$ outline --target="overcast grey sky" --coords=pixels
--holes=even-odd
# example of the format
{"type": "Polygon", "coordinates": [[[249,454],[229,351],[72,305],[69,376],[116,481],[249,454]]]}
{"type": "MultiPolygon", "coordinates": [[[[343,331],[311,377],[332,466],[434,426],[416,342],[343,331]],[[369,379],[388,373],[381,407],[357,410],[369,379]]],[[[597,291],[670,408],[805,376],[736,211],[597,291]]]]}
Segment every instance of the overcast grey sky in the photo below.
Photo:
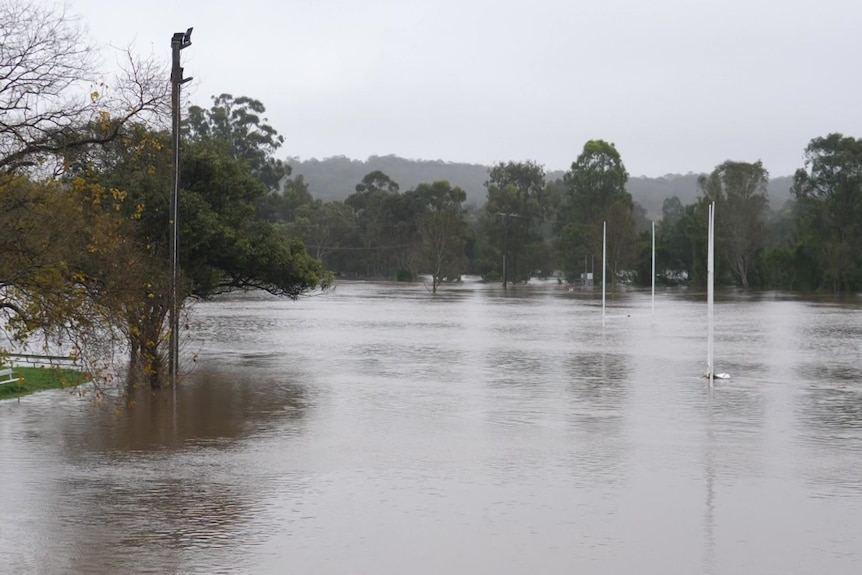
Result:
{"type": "Polygon", "coordinates": [[[567,169],[588,139],[599,138],[614,142],[633,176],[710,170],[723,160],[762,161],[773,176],[788,175],[801,166],[803,149],[810,139],[834,131],[862,137],[862,77],[857,60],[862,52],[862,2],[855,0],[534,0],[523,2],[480,0],[161,0],[140,1],[70,0],[70,9],[82,17],[97,44],[126,46],[170,60],[170,35],[194,25],[193,45],[182,53],[192,102],[208,106],[209,96],[225,92],[263,100],[271,123],[286,139],[281,155],[305,158],[344,155],[354,158],[391,154],[414,158],[483,163],[533,159],[552,169],[567,169]]]}

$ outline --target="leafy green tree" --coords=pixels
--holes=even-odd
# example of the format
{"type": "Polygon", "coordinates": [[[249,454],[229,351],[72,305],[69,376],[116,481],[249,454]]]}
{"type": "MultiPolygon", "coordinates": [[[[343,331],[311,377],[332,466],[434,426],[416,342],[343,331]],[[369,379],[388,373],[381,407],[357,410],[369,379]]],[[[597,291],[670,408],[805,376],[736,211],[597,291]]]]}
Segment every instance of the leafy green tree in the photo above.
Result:
{"type": "Polygon", "coordinates": [[[394,214],[399,194],[399,185],[381,171],[373,171],[365,176],[356,186],[356,191],[345,200],[345,204],[354,210],[356,221],[356,230],[361,242],[365,277],[375,275],[388,275],[388,257],[392,248],[387,242],[393,235],[395,220],[394,214]]]}
{"type": "Polygon", "coordinates": [[[328,264],[328,269],[334,269],[333,265],[329,264],[329,257],[337,250],[342,247],[346,247],[356,225],[353,212],[345,203],[337,201],[326,202],[319,200],[314,200],[310,203],[304,204],[298,209],[296,219],[289,225],[291,229],[290,235],[301,239],[314,257],[321,259],[328,264]]]}
{"type": "MultiPolygon", "coordinates": [[[[256,217],[256,202],[267,194],[266,184],[257,178],[245,159],[236,155],[231,142],[207,136],[189,138],[182,148],[179,206],[181,285],[181,299],[194,295],[203,298],[234,289],[260,289],[294,298],[329,281],[320,261],[309,257],[302,243],[281,234],[273,225],[256,217]]],[[[101,189],[118,191],[124,198],[115,208],[128,236],[123,243],[130,249],[125,266],[117,266],[108,261],[95,267],[90,276],[102,292],[124,294],[115,298],[116,328],[128,337],[133,377],[154,388],[163,384],[165,351],[165,318],[169,308],[168,247],[168,196],[171,168],[169,135],[138,125],[129,135],[90,155],[92,159],[77,177],[101,189]],[[116,286],[123,282],[128,288],[120,292],[116,286]]]]}
{"type": "Polygon", "coordinates": [[[285,140],[272,126],[268,124],[263,103],[258,100],[244,96],[237,97],[227,93],[212,97],[212,105],[208,110],[198,106],[190,106],[184,120],[184,132],[186,137],[193,141],[213,140],[226,143],[230,155],[235,159],[241,159],[246,162],[253,176],[266,186],[269,191],[278,190],[283,179],[290,174],[290,167],[273,156],[285,140]]]}
{"type": "Polygon", "coordinates": [[[602,252],[603,222],[607,221],[607,253],[612,282],[624,265],[630,263],[635,237],[634,205],[631,196],[626,190],[628,175],[619,153],[613,145],[602,140],[589,140],[583,150],[564,177],[566,187],[558,234],[558,245],[565,258],[567,270],[571,273],[575,272],[585,257],[600,257],[602,252]]]}
{"type": "Polygon", "coordinates": [[[794,179],[793,192],[798,203],[799,225],[799,238],[797,248],[801,256],[811,264],[816,272],[814,280],[818,287],[828,289],[834,292],[858,290],[862,285],[862,140],[834,133],[827,136],[813,139],[806,148],[804,168],[797,170],[794,179]]]}
{"type": "Polygon", "coordinates": [[[256,209],[258,217],[269,222],[280,223],[289,223],[294,221],[303,207],[311,204],[314,199],[302,175],[291,178],[283,178],[282,183],[282,190],[271,190],[256,203],[256,209]]]}
{"type": "Polygon", "coordinates": [[[388,175],[381,171],[375,170],[365,175],[361,181],[355,187],[355,191],[359,196],[366,195],[372,195],[382,193],[389,195],[396,195],[399,191],[399,187],[398,183],[392,180],[388,175]]]}
{"type": "Polygon", "coordinates": [[[529,245],[542,241],[541,224],[548,214],[548,204],[545,193],[545,176],[543,167],[534,161],[500,163],[491,168],[488,180],[485,185],[487,189],[487,200],[485,208],[485,233],[490,245],[495,246],[499,255],[497,261],[506,263],[500,267],[494,266],[494,270],[505,270],[505,275],[501,274],[505,284],[509,281],[521,281],[529,278],[530,268],[529,264],[519,266],[519,260],[525,259],[529,245]]]}
{"type": "Polygon", "coordinates": [[[203,140],[188,143],[183,156],[181,183],[183,187],[181,205],[181,238],[187,238],[181,245],[182,268],[190,281],[190,294],[206,297],[224,290],[254,288],[294,298],[317,286],[325,277],[320,262],[308,257],[302,242],[279,235],[273,226],[255,217],[255,202],[266,193],[265,185],[248,171],[245,163],[227,156],[224,142],[203,140]]]}
{"type": "Polygon", "coordinates": [[[430,273],[432,277],[432,293],[436,293],[439,286],[444,279],[460,278],[466,266],[465,249],[466,224],[463,214],[463,205],[466,200],[466,194],[460,187],[453,187],[446,181],[438,181],[430,184],[420,184],[410,195],[415,197],[422,208],[418,229],[420,241],[419,246],[419,260],[422,270],[430,273]]]}
{"type": "Polygon", "coordinates": [[[769,239],[759,268],[760,282],[762,286],[780,289],[813,289],[807,276],[811,272],[812,266],[795,261],[798,254],[796,247],[798,213],[796,200],[789,199],[778,209],[774,211],[768,216],[767,225],[769,239]]]}
{"type": "Polygon", "coordinates": [[[230,93],[212,97],[212,106],[207,109],[197,106],[190,106],[184,122],[184,134],[189,140],[198,142],[215,141],[227,146],[222,150],[235,160],[245,162],[253,177],[265,185],[266,193],[259,196],[255,203],[259,217],[269,222],[293,222],[300,207],[313,201],[308,186],[301,175],[291,178],[291,167],[274,156],[285,140],[269,123],[265,116],[266,108],[261,101],[244,96],[234,97],[230,93]]]}
{"type": "Polygon", "coordinates": [[[756,267],[767,239],[765,224],[769,201],[767,195],[768,173],[761,162],[751,163],[727,161],[716,167],[709,176],[701,176],[698,182],[704,201],[708,203],[714,201],[716,205],[716,224],[715,237],[716,251],[720,252],[731,271],[737,284],[745,288],[749,287],[749,275],[756,267]]]}

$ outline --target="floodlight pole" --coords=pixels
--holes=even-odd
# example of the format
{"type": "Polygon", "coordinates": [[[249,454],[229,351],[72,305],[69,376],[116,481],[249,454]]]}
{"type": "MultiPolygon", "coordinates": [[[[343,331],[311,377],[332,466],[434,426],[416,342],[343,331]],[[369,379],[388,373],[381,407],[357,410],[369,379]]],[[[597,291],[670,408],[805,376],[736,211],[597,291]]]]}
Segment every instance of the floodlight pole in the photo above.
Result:
{"type": "Polygon", "coordinates": [[[189,27],[185,32],[174,33],[171,41],[172,57],[171,81],[173,166],[171,183],[169,248],[170,256],[169,360],[168,367],[170,382],[176,400],[176,393],[178,369],[179,314],[180,304],[179,290],[178,219],[178,203],[180,171],[180,91],[181,85],[191,80],[191,78],[183,78],[183,69],[180,64],[180,51],[191,45],[190,39],[193,28],[189,27]]]}

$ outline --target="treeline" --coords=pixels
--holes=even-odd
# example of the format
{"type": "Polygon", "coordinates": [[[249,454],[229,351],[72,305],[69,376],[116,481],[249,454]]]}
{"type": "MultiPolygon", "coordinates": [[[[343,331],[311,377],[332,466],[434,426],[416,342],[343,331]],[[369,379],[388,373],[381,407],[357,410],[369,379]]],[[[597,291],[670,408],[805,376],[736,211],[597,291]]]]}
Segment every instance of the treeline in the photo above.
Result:
{"type": "MultiPolygon", "coordinates": [[[[601,281],[602,223],[607,222],[608,280],[647,284],[651,281],[651,223],[647,213],[628,191],[629,175],[614,145],[597,139],[588,143],[562,177],[550,178],[536,162],[505,162],[491,167],[483,187],[486,193],[482,207],[466,206],[464,191],[444,180],[420,184],[404,192],[393,178],[378,169],[365,175],[345,201],[314,199],[302,175],[289,179],[280,200],[285,205],[276,218],[332,270],[345,276],[408,279],[420,273],[432,274],[435,284],[471,272],[493,281],[516,282],[560,271],[569,281],[580,281],[585,270],[601,281]],[[440,226],[435,235],[427,226],[432,214],[440,226]],[[437,209],[446,205],[446,225],[437,209]]],[[[769,175],[762,163],[728,161],[692,181],[694,199],[686,204],[677,196],[664,199],[656,226],[658,282],[702,284],[705,280],[707,204],[716,202],[716,272],[719,283],[749,287],[838,292],[857,291],[862,285],[862,141],[835,133],[810,141],[803,164],[789,182],[791,190],[787,200],[775,209],[770,206],[769,175]]]]}
{"type": "MultiPolygon", "coordinates": [[[[368,157],[365,161],[338,156],[321,159],[308,159],[288,158],[286,162],[291,168],[294,176],[302,175],[313,197],[325,200],[345,200],[354,190],[355,186],[366,174],[376,171],[381,171],[400,184],[402,190],[411,189],[421,183],[445,180],[464,190],[467,196],[467,205],[482,206],[488,197],[485,186],[491,166],[459,162],[409,159],[393,155],[368,157]]],[[[650,219],[660,218],[664,199],[676,196],[685,204],[696,201],[698,194],[697,181],[701,174],[689,173],[685,174],[669,174],[659,177],[631,176],[627,182],[626,189],[635,201],[645,208],[650,219]]],[[[791,197],[792,176],[780,176],[770,178],[767,188],[771,208],[778,209],[791,197]]],[[[560,170],[548,170],[544,177],[549,181],[561,179],[565,173],[560,170]]]]}

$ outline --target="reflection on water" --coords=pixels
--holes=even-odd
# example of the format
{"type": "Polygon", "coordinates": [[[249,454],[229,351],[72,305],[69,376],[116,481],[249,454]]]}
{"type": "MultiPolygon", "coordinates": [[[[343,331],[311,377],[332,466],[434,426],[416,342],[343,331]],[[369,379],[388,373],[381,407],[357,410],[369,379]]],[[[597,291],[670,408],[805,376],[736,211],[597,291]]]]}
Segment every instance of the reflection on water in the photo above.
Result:
{"type": "Polygon", "coordinates": [[[508,289],[468,282],[433,297],[421,286],[346,282],[327,295],[294,302],[246,294],[196,306],[191,352],[199,353],[198,369],[183,382],[175,404],[171,393],[140,394],[131,409],[95,408],[63,392],[50,392],[0,404],[0,573],[345,573],[521,573],[530,570],[546,573],[858,573],[862,550],[862,387],[858,365],[862,312],[853,303],[811,303],[770,293],[721,293],[717,299],[716,364],[734,378],[705,386],[704,296],[685,289],[660,293],[652,316],[649,295],[634,289],[611,294],[605,322],[601,321],[600,291],[569,291],[553,283],[508,289]]]}
{"type": "Polygon", "coordinates": [[[248,524],[248,517],[261,511],[268,491],[285,488],[284,476],[267,469],[267,462],[259,460],[260,449],[270,442],[301,433],[310,398],[304,387],[289,371],[277,377],[243,367],[235,370],[201,371],[188,377],[179,393],[175,411],[171,392],[137,393],[133,407],[118,415],[110,405],[94,408],[88,404],[69,403],[68,396],[54,393],[51,401],[38,401],[22,410],[39,435],[28,438],[54,462],[51,474],[41,474],[42,461],[20,445],[4,461],[4,481],[11,504],[3,518],[15,517],[14,526],[35,549],[32,557],[21,556],[10,564],[14,572],[70,572],[93,573],[146,572],[159,573],[184,570],[185,557],[191,550],[202,551],[194,568],[204,573],[230,559],[237,540],[253,543],[255,532],[248,524]],[[55,551],[42,556],[40,548],[45,545],[55,551]],[[49,439],[50,447],[38,440],[49,439]]]}

